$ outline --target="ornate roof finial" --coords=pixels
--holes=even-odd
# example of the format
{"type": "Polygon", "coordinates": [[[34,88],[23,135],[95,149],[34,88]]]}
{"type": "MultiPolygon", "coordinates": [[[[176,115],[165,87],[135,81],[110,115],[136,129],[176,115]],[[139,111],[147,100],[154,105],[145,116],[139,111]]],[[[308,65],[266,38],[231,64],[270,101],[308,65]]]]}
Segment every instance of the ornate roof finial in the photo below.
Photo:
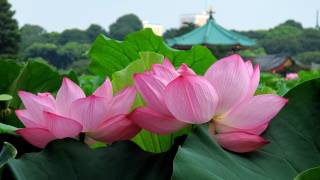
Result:
{"type": "Polygon", "coordinates": [[[209,7],[208,13],[209,15],[209,19],[213,19],[213,14],[215,14],[215,10],[214,12],[213,8],[211,4],[209,7]]]}
{"type": "Polygon", "coordinates": [[[316,17],[316,29],[320,29],[319,20],[319,10],[317,10],[316,17]]]}

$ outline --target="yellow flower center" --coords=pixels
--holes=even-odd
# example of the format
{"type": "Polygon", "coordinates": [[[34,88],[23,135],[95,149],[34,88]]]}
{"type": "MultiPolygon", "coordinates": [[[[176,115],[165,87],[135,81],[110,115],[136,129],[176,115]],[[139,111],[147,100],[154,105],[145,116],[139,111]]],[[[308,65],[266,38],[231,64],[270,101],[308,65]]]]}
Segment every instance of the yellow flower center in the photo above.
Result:
{"type": "Polygon", "coordinates": [[[219,115],[215,115],[212,119],[211,121],[214,123],[215,122],[221,121],[221,120],[225,118],[225,114],[217,114],[219,115]]]}
{"type": "Polygon", "coordinates": [[[225,114],[218,114],[214,116],[209,123],[209,128],[210,126],[209,131],[212,133],[210,134],[215,134],[220,133],[217,131],[219,130],[215,128],[215,123],[224,119],[225,118],[225,114]]]}

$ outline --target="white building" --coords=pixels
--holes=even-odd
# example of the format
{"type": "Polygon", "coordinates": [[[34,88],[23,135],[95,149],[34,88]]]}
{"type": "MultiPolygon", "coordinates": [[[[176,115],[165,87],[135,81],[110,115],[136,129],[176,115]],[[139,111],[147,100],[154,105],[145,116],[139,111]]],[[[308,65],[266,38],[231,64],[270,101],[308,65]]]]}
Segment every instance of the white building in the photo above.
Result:
{"type": "Polygon", "coordinates": [[[180,19],[181,25],[183,25],[187,23],[192,23],[198,26],[202,26],[202,25],[206,24],[207,20],[208,20],[209,16],[207,12],[203,12],[199,14],[186,14],[182,15],[180,19]]]}
{"type": "Polygon", "coordinates": [[[156,35],[162,36],[164,32],[164,27],[162,25],[158,24],[152,24],[147,21],[143,21],[143,27],[146,28],[151,28],[156,35]]]}

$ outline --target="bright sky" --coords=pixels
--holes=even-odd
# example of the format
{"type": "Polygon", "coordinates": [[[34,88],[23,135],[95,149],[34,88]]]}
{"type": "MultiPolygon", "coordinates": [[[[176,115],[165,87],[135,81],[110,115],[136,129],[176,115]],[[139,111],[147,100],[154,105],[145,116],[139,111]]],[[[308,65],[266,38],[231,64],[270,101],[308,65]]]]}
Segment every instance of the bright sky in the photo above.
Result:
{"type": "Polygon", "coordinates": [[[272,27],[288,19],[294,19],[301,22],[307,27],[315,26],[316,20],[316,10],[320,8],[320,0],[226,0],[9,0],[16,12],[15,16],[18,20],[20,26],[27,23],[40,25],[50,31],[61,31],[67,28],[76,28],[85,29],[92,23],[96,23],[106,28],[120,16],[127,13],[134,13],[138,15],[140,19],[149,21],[150,23],[161,24],[167,29],[173,27],[178,27],[180,23],[180,17],[182,14],[197,13],[207,9],[207,4],[212,4],[216,12],[215,17],[219,24],[227,28],[240,30],[257,29],[264,29],[272,27]]]}

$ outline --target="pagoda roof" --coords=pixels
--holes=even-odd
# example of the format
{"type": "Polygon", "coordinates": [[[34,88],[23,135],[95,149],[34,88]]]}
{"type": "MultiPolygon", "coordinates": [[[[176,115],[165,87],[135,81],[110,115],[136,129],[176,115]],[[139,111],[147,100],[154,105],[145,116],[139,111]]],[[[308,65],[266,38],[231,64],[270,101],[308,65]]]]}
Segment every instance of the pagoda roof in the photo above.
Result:
{"type": "Polygon", "coordinates": [[[210,16],[210,17],[205,25],[201,26],[190,32],[178,37],[172,39],[168,39],[167,42],[169,46],[189,46],[201,44],[208,45],[235,45],[248,46],[252,46],[256,45],[256,41],[233,31],[228,30],[217,24],[212,16],[210,16]]]}
{"type": "Polygon", "coordinates": [[[279,67],[283,64],[288,60],[292,58],[287,54],[270,54],[272,55],[261,56],[263,57],[258,57],[254,59],[253,60],[253,64],[259,64],[260,66],[261,71],[271,71],[271,70],[279,67]]]}

